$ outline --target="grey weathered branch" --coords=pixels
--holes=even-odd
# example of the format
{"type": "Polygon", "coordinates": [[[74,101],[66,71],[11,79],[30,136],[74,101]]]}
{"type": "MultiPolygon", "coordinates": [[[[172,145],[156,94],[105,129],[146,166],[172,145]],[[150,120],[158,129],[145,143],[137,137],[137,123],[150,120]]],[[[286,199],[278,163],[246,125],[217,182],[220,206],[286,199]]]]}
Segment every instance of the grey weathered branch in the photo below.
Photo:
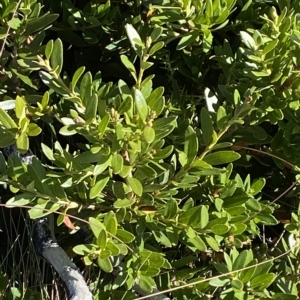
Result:
{"type": "Polygon", "coordinates": [[[91,293],[83,277],[80,272],[75,265],[70,259],[67,255],[57,243],[52,240],[51,233],[48,226],[48,217],[43,217],[45,218],[40,218],[34,221],[33,235],[34,237],[35,248],[38,254],[47,260],[54,268],[61,278],[65,284],[66,289],[69,300],[92,300],[93,298],[91,293]]]}

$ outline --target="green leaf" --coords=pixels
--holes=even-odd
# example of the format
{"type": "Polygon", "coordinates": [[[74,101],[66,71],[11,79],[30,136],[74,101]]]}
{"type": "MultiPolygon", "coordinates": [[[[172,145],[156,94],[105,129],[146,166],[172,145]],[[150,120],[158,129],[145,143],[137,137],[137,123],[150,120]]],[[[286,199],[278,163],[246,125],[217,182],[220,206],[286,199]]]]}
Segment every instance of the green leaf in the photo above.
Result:
{"type": "Polygon", "coordinates": [[[4,156],[2,152],[0,152],[0,174],[2,175],[6,174],[6,161],[4,156]]]}
{"type": "Polygon", "coordinates": [[[252,50],[256,50],[257,47],[254,40],[251,35],[244,31],[240,31],[241,38],[243,42],[248,48],[252,50]]]}
{"type": "Polygon", "coordinates": [[[75,71],[75,72],[72,78],[72,83],[71,81],[72,86],[72,90],[74,93],[76,85],[78,81],[84,72],[85,71],[85,67],[83,66],[79,68],[75,71]]]}
{"type": "MultiPolygon", "coordinates": [[[[15,113],[17,118],[20,119],[25,119],[26,112],[26,104],[23,97],[18,96],[16,97],[15,106],[15,113]]],[[[20,122],[22,120],[19,120],[19,124],[20,122]]]]}
{"type": "Polygon", "coordinates": [[[207,228],[210,228],[214,226],[214,225],[225,224],[228,222],[228,217],[223,217],[221,218],[217,218],[212,220],[208,223],[207,228]]]}
{"type": "Polygon", "coordinates": [[[135,178],[131,177],[129,177],[128,176],[127,181],[129,185],[132,189],[135,194],[139,196],[142,196],[143,191],[143,187],[139,180],[135,178]]]}
{"type": "Polygon", "coordinates": [[[253,182],[250,189],[250,193],[253,195],[256,195],[257,194],[262,190],[266,183],[266,179],[264,178],[260,178],[253,182]]]}
{"type": "Polygon", "coordinates": [[[21,26],[22,22],[19,18],[13,17],[15,18],[13,18],[7,22],[9,27],[16,30],[21,26]]]}
{"type": "Polygon", "coordinates": [[[170,198],[167,202],[164,212],[164,215],[166,219],[172,219],[177,215],[178,209],[178,205],[176,200],[172,198],[170,198]]]}
{"type": "Polygon", "coordinates": [[[157,160],[164,159],[166,158],[173,153],[174,147],[173,145],[170,145],[162,149],[157,150],[155,154],[153,156],[154,159],[157,160]]]}
{"type": "MultiPolygon", "coordinates": [[[[61,205],[57,203],[53,203],[46,201],[45,203],[41,204],[37,204],[32,208],[28,211],[28,213],[31,219],[35,219],[40,218],[44,216],[48,215],[58,210],[61,206],[61,205]]],[[[40,198],[39,201],[41,200],[40,198]]]]}
{"type": "Polygon", "coordinates": [[[110,116],[109,115],[105,115],[101,120],[98,126],[99,138],[102,138],[105,132],[110,120],[110,116]]]}
{"type": "Polygon", "coordinates": [[[48,60],[50,59],[53,49],[53,40],[51,40],[46,44],[45,51],[45,55],[48,60]]]}
{"type": "Polygon", "coordinates": [[[53,76],[44,71],[39,71],[39,74],[41,79],[44,84],[48,86],[52,89],[59,94],[64,95],[62,96],[67,96],[69,93],[69,91],[59,83],[57,81],[53,76]]]}
{"type": "Polygon", "coordinates": [[[89,195],[90,199],[93,199],[97,197],[102,191],[106,185],[109,180],[109,177],[106,177],[102,179],[96,182],[96,183],[90,190],[90,191],[89,195]]]}
{"type": "Polygon", "coordinates": [[[154,281],[151,277],[146,276],[142,276],[141,274],[139,281],[139,283],[138,283],[140,288],[144,291],[148,293],[151,293],[153,289],[153,286],[155,286],[155,282],[154,281]]]}
{"type": "Polygon", "coordinates": [[[220,151],[218,152],[210,153],[203,158],[203,161],[211,165],[217,165],[229,163],[234,161],[240,158],[240,154],[237,153],[233,151],[220,151]]]}
{"type": "Polygon", "coordinates": [[[117,232],[117,229],[118,225],[117,220],[115,216],[111,217],[108,221],[106,225],[106,229],[110,234],[115,236],[117,232]]]}
{"type": "Polygon", "coordinates": [[[235,235],[239,235],[243,233],[246,230],[247,226],[246,224],[240,223],[235,223],[234,226],[234,230],[231,229],[233,234],[235,235]]]}
{"type": "Polygon", "coordinates": [[[163,96],[164,92],[164,88],[162,87],[158,87],[151,93],[147,99],[147,103],[151,110],[155,112],[157,116],[159,116],[163,110],[165,106],[165,100],[163,96]]]}
{"type": "Polygon", "coordinates": [[[181,50],[183,49],[194,42],[199,36],[199,32],[195,30],[184,35],[180,40],[176,48],[176,50],[181,50]]]}
{"type": "Polygon", "coordinates": [[[128,253],[128,249],[126,245],[124,243],[114,242],[114,245],[118,248],[120,255],[122,255],[126,256],[128,253]]]}
{"type": "Polygon", "coordinates": [[[189,164],[193,162],[197,155],[198,149],[198,140],[194,129],[190,126],[189,125],[185,132],[184,152],[186,154],[187,160],[187,164],[189,164]]]}
{"type": "Polygon", "coordinates": [[[227,285],[230,281],[230,280],[226,278],[222,279],[224,278],[214,278],[210,280],[209,283],[211,286],[218,287],[223,287],[227,285]]]}
{"type": "Polygon", "coordinates": [[[144,46],[140,37],[138,33],[135,29],[131,24],[126,24],[125,27],[126,32],[129,40],[132,46],[132,47],[138,56],[141,57],[142,53],[142,49],[144,46]]]}
{"type": "Polygon", "coordinates": [[[116,256],[120,255],[121,249],[121,247],[116,246],[116,243],[111,240],[109,240],[107,244],[107,245],[106,249],[110,251],[111,251],[111,255],[116,256]]]}
{"type": "Polygon", "coordinates": [[[220,250],[217,240],[212,237],[207,235],[207,236],[204,237],[205,240],[210,247],[215,251],[219,251],[220,250]]]}
{"type": "Polygon", "coordinates": [[[63,126],[59,131],[60,134],[66,136],[71,136],[77,134],[76,128],[78,128],[78,126],[74,125],[65,125],[67,126],[63,126]]]}
{"type": "Polygon", "coordinates": [[[246,207],[251,210],[253,211],[257,211],[256,212],[261,210],[261,206],[257,199],[249,198],[246,203],[246,207]]]}
{"type": "Polygon", "coordinates": [[[96,238],[99,236],[100,232],[100,231],[104,229],[105,231],[105,226],[98,220],[92,217],[90,217],[89,220],[89,224],[93,233],[96,238]]]}
{"type": "Polygon", "coordinates": [[[224,259],[226,263],[226,265],[230,272],[231,270],[232,272],[232,261],[229,255],[225,252],[224,253],[224,259]]]}
{"type": "Polygon", "coordinates": [[[290,294],[284,293],[277,293],[273,295],[272,298],[274,300],[295,300],[299,298],[297,297],[299,296],[290,294]]]}
{"type": "Polygon", "coordinates": [[[107,273],[111,273],[113,271],[113,267],[111,261],[109,257],[104,259],[101,259],[99,256],[97,260],[99,266],[103,271],[107,273]]]}
{"type": "Polygon", "coordinates": [[[158,41],[160,42],[155,43],[150,49],[148,53],[151,56],[156,52],[163,48],[164,46],[164,42],[162,41],[158,41]]]}
{"type": "Polygon", "coordinates": [[[148,165],[144,164],[143,165],[139,165],[137,166],[138,170],[142,172],[146,177],[146,178],[151,179],[153,179],[157,177],[158,175],[156,171],[148,165]]]}
{"type": "MultiPolygon", "coordinates": [[[[127,98],[127,97],[131,95],[131,91],[127,84],[122,80],[120,79],[118,82],[118,87],[123,100],[127,98]]],[[[116,109],[119,111],[120,111],[120,108],[116,109]]]]}
{"type": "Polygon", "coordinates": [[[222,224],[217,224],[219,225],[215,225],[210,228],[213,233],[217,235],[221,236],[225,234],[229,231],[230,227],[228,225],[222,224]]]}
{"type": "Polygon", "coordinates": [[[233,288],[239,290],[243,290],[244,286],[244,284],[238,279],[235,278],[231,280],[231,284],[233,288]]]}
{"type": "Polygon", "coordinates": [[[208,111],[204,106],[201,111],[201,128],[205,145],[207,147],[212,144],[213,138],[213,125],[212,120],[208,111]]]}
{"type": "Polygon", "coordinates": [[[32,34],[33,33],[40,31],[45,28],[47,27],[55,21],[59,16],[59,14],[50,14],[48,13],[38,18],[29,19],[29,20],[26,25],[26,30],[23,34],[27,36],[32,34]]]}
{"type": "Polygon", "coordinates": [[[118,229],[116,234],[117,238],[119,238],[122,242],[126,243],[130,243],[135,240],[135,236],[131,233],[127,231],[122,229],[118,229]]]}
{"type": "Polygon", "coordinates": [[[0,121],[3,126],[8,129],[14,128],[18,128],[17,124],[14,121],[1,107],[0,110],[0,121]]]}
{"type": "Polygon", "coordinates": [[[114,174],[117,174],[121,172],[123,167],[123,159],[124,161],[123,157],[120,154],[116,153],[115,152],[112,156],[112,159],[111,164],[114,174]]]}
{"type": "Polygon", "coordinates": [[[17,147],[20,152],[23,153],[27,152],[29,148],[29,139],[27,134],[26,133],[23,133],[17,138],[16,143],[17,147]]]}
{"type": "Polygon", "coordinates": [[[219,149],[232,147],[233,144],[229,142],[222,142],[224,143],[219,143],[212,147],[211,150],[215,150],[219,149]]]}
{"type": "Polygon", "coordinates": [[[203,205],[202,204],[200,212],[201,211],[200,227],[201,229],[205,228],[209,221],[209,215],[207,206],[203,205]]]}
{"type": "Polygon", "coordinates": [[[233,264],[232,270],[235,271],[235,270],[239,270],[245,267],[248,262],[247,263],[248,250],[245,250],[241,252],[235,260],[233,264]]]}
{"type": "Polygon", "coordinates": [[[37,124],[31,123],[30,123],[27,128],[26,132],[28,135],[29,136],[36,136],[40,134],[42,130],[37,124]]]}
{"type": "Polygon", "coordinates": [[[117,208],[122,208],[129,207],[134,204],[135,200],[134,202],[134,199],[120,199],[122,200],[118,200],[114,202],[114,207],[117,208]]]}
{"type": "Polygon", "coordinates": [[[112,186],[112,190],[115,196],[118,198],[122,199],[126,197],[126,193],[127,194],[131,191],[129,187],[124,183],[120,181],[115,181],[112,186]]]}
{"type": "Polygon", "coordinates": [[[225,108],[222,106],[220,106],[217,111],[217,126],[219,130],[221,130],[225,128],[227,121],[227,116],[225,108]]]}
{"type": "Polygon", "coordinates": [[[241,206],[235,206],[231,207],[226,209],[226,210],[229,215],[233,216],[237,215],[241,215],[245,210],[245,207],[241,206]]]}
{"type": "Polygon", "coordinates": [[[86,29],[82,32],[82,35],[84,39],[87,43],[92,45],[97,43],[98,42],[98,38],[96,33],[92,30],[86,29]]]}
{"type": "Polygon", "coordinates": [[[141,65],[141,68],[144,70],[146,70],[150,68],[150,67],[154,65],[154,63],[152,62],[147,62],[149,61],[144,62],[144,60],[141,65]]]}
{"type": "Polygon", "coordinates": [[[279,223],[277,219],[272,215],[269,215],[261,213],[262,214],[258,214],[255,219],[257,223],[258,222],[259,222],[266,225],[277,225],[279,223]]]}
{"type": "Polygon", "coordinates": [[[156,119],[153,124],[153,127],[156,131],[160,129],[167,128],[170,126],[174,127],[175,126],[177,125],[176,118],[177,120],[177,116],[170,116],[172,117],[167,117],[156,119]]]}
{"type": "Polygon", "coordinates": [[[146,121],[146,119],[148,115],[148,107],[146,102],[140,90],[136,89],[134,89],[134,96],[135,106],[137,110],[139,116],[142,121],[146,121]]]}
{"type": "Polygon", "coordinates": [[[4,111],[6,110],[10,110],[15,109],[16,105],[16,100],[7,100],[5,101],[1,101],[0,104],[0,108],[4,110],[4,111]]]}
{"type": "Polygon", "coordinates": [[[149,144],[153,142],[155,138],[155,131],[152,127],[148,126],[146,126],[143,132],[143,134],[145,141],[149,144]]]}
{"type": "Polygon", "coordinates": [[[262,52],[262,55],[265,55],[273,50],[277,45],[279,40],[277,39],[270,41],[264,48],[262,52]]]}
{"type": "MultiPolygon", "coordinates": [[[[80,85],[80,96],[82,101],[87,107],[88,103],[93,95],[93,94],[92,76],[90,72],[86,72],[82,78],[80,85]]],[[[97,97],[98,96],[94,95],[94,101],[97,101],[97,97]]],[[[95,103],[94,105],[91,105],[94,107],[95,103]]],[[[94,109],[91,110],[94,111],[94,109]]]]}
{"type": "Polygon", "coordinates": [[[108,167],[111,163],[111,155],[106,156],[104,155],[100,155],[98,159],[97,164],[94,169],[94,170],[93,174],[97,176],[103,173],[108,167]]]}
{"type": "Polygon", "coordinates": [[[202,239],[198,236],[194,236],[196,237],[190,238],[189,237],[188,241],[193,244],[196,248],[197,250],[202,251],[203,251],[203,252],[207,250],[206,245],[202,239]]]}
{"type": "Polygon", "coordinates": [[[104,230],[101,230],[98,236],[97,240],[97,244],[100,248],[101,250],[106,248],[107,242],[107,234],[106,230],[102,229],[104,230]]]}
{"type": "Polygon", "coordinates": [[[81,244],[83,245],[78,245],[74,247],[73,246],[73,251],[78,254],[81,255],[93,254],[94,253],[96,249],[96,245],[88,244],[85,245],[81,244]]]}
{"type": "Polygon", "coordinates": [[[263,274],[256,277],[252,279],[251,279],[250,283],[250,287],[253,289],[262,291],[262,290],[266,288],[275,280],[276,276],[276,275],[272,273],[267,273],[269,274],[263,274]]]}
{"type": "Polygon", "coordinates": [[[17,287],[12,287],[14,286],[10,287],[10,292],[12,296],[13,299],[16,299],[21,298],[22,295],[20,291],[17,287]]]}
{"type": "Polygon", "coordinates": [[[112,253],[109,249],[108,250],[106,246],[106,249],[102,249],[99,256],[101,259],[105,259],[111,257],[112,253]]]}
{"type": "Polygon", "coordinates": [[[252,266],[254,267],[249,269],[243,270],[243,271],[239,273],[239,278],[244,284],[249,282],[253,276],[255,272],[256,269],[257,259],[253,259],[247,266],[247,267],[252,266]]]}
{"type": "Polygon", "coordinates": [[[161,35],[163,31],[163,28],[161,27],[155,27],[151,33],[150,36],[153,42],[157,40],[161,35]]]}
{"type": "Polygon", "coordinates": [[[121,104],[118,109],[118,113],[121,114],[123,114],[132,110],[133,104],[133,98],[130,94],[121,104]]]}
{"type": "Polygon", "coordinates": [[[53,45],[53,49],[50,60],[51,64],[51,66],[55,71],[55,72],[58,76],[61,72],[63,65],[63,47],[62,42],[60,39],[56,39],[53,45]]]}
{"type": "Polygon", "coordinates": [[[224,274],[229,272],[228,268],[225,264],[216,262],[214,263],[213,264],[215,268],[216,268],[219,273],[224,274]]]}
{"type": "Polygon", "coordinates": [[[127,177],[130,173],[131,171],[132,173],[132,166],[131,166],[125,162],[123,166],[123,168],[121,172],[118,174],[123,178],[127,177]]]}
{"type": "Polygon", "coordinates": [[[201,213],[200,212],[201,208],[199,207],[192,207],[182,212],[179,215],[178,221],[180,224],[191,225],[191,223],[195,221],[196,218],[198,218],[198,221],[201,217],[201,213]]]}
{"type": "Polygon", "coordinates": [[[268,261],[268,259],[266,258],[259,260],[264,262],[262,263],[264,264],[257,265],[255,271],[253,278],[254,277],[258,276],[260,275],[269,273],[271,268],[272,268],[273,264],[273,262],[272,261],[268,261]]]}
{"type": "Polygon", "coordinates": [[[28,76],[24,75],[17,71],[17,69],[13,68],[11,68],[11,70],[16,76],[17,74],[18,79],[19,79],[25,83],[27,85],[36,90],[38,89],[37,85],[33,83],[31,79],[28,76]]]}
{"type": "Polygon", "coordinates": [[[10,3],[6,2],[5,5],[2,6],[4,6],[2,12],[2,16],[3,18],[8,16],[11,13],[15,11],[17,4],[18,6],[17,2],[14,2],[10,3]]]}
{"type": "Polygon", "coordinates": [[[87,102],[86,105],[85,118],[87,122],[87,124],[91,123],[92,120],[94,120],[97,114],[98,101],[98,97],[96,93],[94,92],[93,92],[91,97],[90,98],[87,102]]]}
{"type": "Polygon", "coordinates": [[[36,197],[35,195],[31,193],[25,192],[26,193],[19,194],[9,199],[6,203],[6,207],[10,207],[9,208],[18,206],[27,205],[34,201],[36,197]]]}
{"type": "Polygon", "coordinates": [[[129,71],[132,76],[135,80],[136,81],[137,81],[137,77],[135,68],[131,61],[130,61],[126,55],[121,55],[120,58],[123,64],[129,71]]]}

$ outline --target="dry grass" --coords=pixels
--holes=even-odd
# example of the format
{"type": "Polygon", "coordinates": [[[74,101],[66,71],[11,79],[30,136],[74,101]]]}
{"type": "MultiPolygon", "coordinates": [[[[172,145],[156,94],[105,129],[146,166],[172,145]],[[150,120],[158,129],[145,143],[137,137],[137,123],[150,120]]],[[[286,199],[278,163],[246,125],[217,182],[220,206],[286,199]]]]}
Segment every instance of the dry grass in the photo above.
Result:
{"type": "Polygon", "coordinates": [[[19,299],[39,299],[62,300],[65,298],[61,296],[62,286],[58,284],[59,280],[51,267],[47,262],[37,256],[33,245],[32,236],[32,225],[24,210],[18,208],[10,209],[0,207],[0,219],[1,237],[0,244],[2,250],[0,264],[0,269],[2,273],[7,275],[7,281],[0,278],[0,299],[11,299],[14,293],[20,296],[19,299]]]}

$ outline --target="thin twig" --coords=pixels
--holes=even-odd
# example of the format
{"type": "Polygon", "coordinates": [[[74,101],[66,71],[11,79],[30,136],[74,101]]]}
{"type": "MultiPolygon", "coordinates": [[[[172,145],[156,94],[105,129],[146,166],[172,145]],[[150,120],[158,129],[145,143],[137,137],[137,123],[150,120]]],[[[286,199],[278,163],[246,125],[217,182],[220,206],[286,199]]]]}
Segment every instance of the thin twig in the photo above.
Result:
{"type": "Polygon", "coordinates": [[[237,145],[233,145],[233,147],[231,148],[236,149],[234,148],[239,149],[245,149],[251,151],[260,153],[260,154],[269,156],[279,160],[283,162],[287,165],[291,167],[293,170],[296,166],[295,165],[282,158],[275,155],[271,153],[256,149],[248,147],[241,146],[237,145]]]}
{"type": "Polygon", "coordinates": [[[264,264],[278,259],[286,255],[291,252],[291,249],[277,256],[261,262],[256,264],[257,265],[253,265],[237,270],[236,270],[209,278],[203,279],[179,286],[168,289],[157,293],[146,296],[145,296],[133,299],[136,300],[142,300],[158,296],[159,295],[168,293],[185,288],[194,286],[201,283],[207,282],[213,279],[221,278],[227,276],[229,276],[238,272],[239,272],[253,268],[264,264]]]}

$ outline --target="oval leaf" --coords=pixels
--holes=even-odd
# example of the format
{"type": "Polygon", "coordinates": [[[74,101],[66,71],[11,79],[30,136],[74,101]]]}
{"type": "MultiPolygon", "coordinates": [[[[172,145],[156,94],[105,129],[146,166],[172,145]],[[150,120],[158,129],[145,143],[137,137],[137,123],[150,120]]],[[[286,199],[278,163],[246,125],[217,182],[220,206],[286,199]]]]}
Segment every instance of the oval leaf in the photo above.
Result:
{"type": "Polygon", "coordinates": [[[217,165],[229,163],[234,161],[240,158],[241,157],[240,154],[237,153],[233,151],[220,151],[218,152],[211,153],[202,158],[204,159],[202,160],[211,165],[217,165]]]}
{"type": "Polygon", "coordinates": [[[129,185],[133,191],[136,195],[141,196],[143,192],[143,188],[142,185],[138,179],[132,177],[128,177],[130,178],[127,178],[127,181],[129,185]]]}
{"type": "Polygon", "coordinates": [[[210,145],[212,143],[213,139],[213,124],[209,113],[207,109],[204,106],[201,111],[201,128],[205,145],[206,147],[210,145]]]}
{"type": "Polygon", "coordinates": [[[148,107],[143,95],[140,90],[136,89],[134,89],[134,92],[135,106],[137,110],[139,116],[142,121],[145,121],[148,115],[148,107]]]}

